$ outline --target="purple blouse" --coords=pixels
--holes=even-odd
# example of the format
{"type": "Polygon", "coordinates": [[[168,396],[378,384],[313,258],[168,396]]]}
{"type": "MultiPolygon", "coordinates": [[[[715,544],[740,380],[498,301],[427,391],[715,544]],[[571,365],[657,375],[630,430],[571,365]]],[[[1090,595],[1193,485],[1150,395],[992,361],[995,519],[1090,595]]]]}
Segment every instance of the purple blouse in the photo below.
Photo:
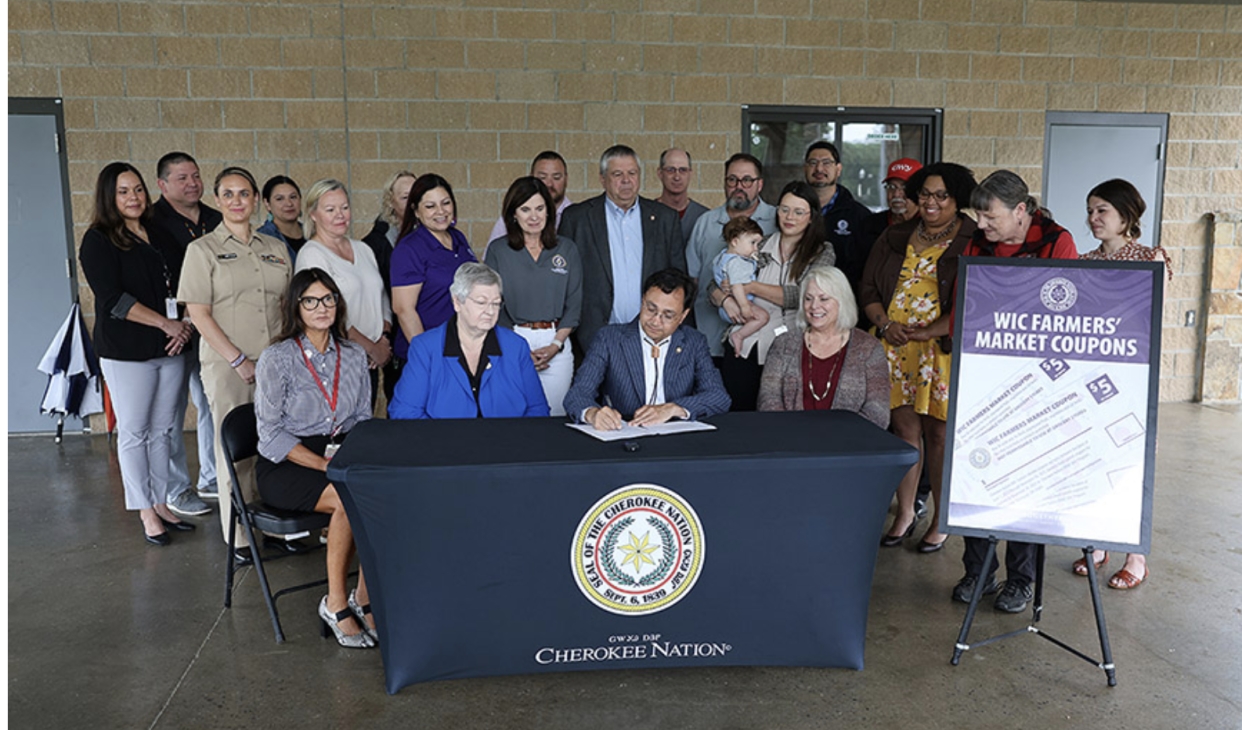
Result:
{"type": "MultiPolygon", "coordinates": [[[[398,242],[392,254],[390,265],[392,288],[422,284],[416,308],[424,329],[430,330],[446,322],[455,312],[448,289],[458,268],[463,263],[477,261],[464,235],[454,227],[449,229],[453,244],[452,250],[448,250],[424,227],[418,226],[398,242]]],[[[394,355],[402,360],[406,359],[409,342],[398,325],[394,345],[394,355]]]]}

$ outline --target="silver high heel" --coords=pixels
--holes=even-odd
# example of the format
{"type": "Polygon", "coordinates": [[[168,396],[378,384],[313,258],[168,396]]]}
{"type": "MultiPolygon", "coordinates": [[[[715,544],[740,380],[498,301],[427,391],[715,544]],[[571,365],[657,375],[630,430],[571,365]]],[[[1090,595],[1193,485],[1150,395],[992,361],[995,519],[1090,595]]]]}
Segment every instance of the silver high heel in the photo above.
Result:
{"type": "Polygon", "coordinates": [[[348,597],[348,606],[353,612],[356,619],[366,633],[371,636],[372,640],[378,645],[378,637],[377,630],[371,627],[370,623],[365,618],[372,613],[370,604],[360,605],[356,600],[356,589],[351,591],[348,597]]]}
{"type": "Polygon", "coordinates": [[[339,626],[340,621],[353,617],[354,613],[349,607],[334,614],[327,607],[327,596],[323,596],[318,608],[318,613],[322,621],[321,630],[321,637],[327,638],[330,632],[334,634],[339,645],[348,648],[373,648],[375,645],[366,629],[355,635],[346,635],[339,626]]]}

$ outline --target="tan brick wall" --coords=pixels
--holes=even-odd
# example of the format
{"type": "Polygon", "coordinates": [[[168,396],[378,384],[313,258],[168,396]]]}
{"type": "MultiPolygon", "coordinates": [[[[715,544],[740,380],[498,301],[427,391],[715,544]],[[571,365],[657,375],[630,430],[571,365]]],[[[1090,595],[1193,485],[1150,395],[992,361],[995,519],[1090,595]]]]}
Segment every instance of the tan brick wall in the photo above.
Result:
{"type": "Polygon", "coordinates": [[[1205,338],[1202,344],[1203,357],[1179,359],[1176,367],[1202,371],[1200,399],[1205,402],[1237,402],[1242,400],[1242,215],[1237,211],[1221,211],[1210,216],[1211,239],[1206,256],[1208,271],[1207,313],[1204,323],[1205,338]]]}
{"type": "Polygon", "coordinates": [[[476,247],[483,245],[508,179],[542,148],[556,147],[569,159],[571,197],[596,194],[595,160],[603,147],[618,141],[632,144],[647,162],[646,193],[658,192],[652,162],[667,145],[686,145],[700,166],[695,196],[708,205],[720,204],[719,163],[740,148],[740,104],[944,107],[946,159],[970,165],[979,176],[1009,166],[1040,187],[1045,110],[1166,112],[1172,115],[1162,238],[1173,259],[1176,275],[1166,310],[1161,398],[1186,401],[1197,394],[1199,331],[1184,326],[1186,311],[1203,308],[1208,211],[1242,208],[1242,7],[1051,0],[552,0],[528,2],[473,0],[458,8],[432,2],[330,3],[99,2],[12,0],[9,4],[9,89],[12,96],[65,97],[74,217],[80,237],[96,171],[110,159],[131,159],[154,177],[154,160],[173,147],[197,155],[208,178],[225,164],[247,164],[260,178],[283,171],[308,184],[317,175],[351,176],[359,236],[378,207],[378,188],[388,171],[403,168],[444,173],[462,192],[462,227],[476,247]]]}

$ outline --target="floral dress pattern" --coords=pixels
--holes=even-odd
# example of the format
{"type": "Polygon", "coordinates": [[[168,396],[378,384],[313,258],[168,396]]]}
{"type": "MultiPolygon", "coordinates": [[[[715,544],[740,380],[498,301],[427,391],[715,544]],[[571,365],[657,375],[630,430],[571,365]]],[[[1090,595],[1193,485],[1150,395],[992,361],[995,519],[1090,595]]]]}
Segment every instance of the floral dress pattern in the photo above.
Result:
{"type": "MultiPolygon", "coordinates": [[[[908,341],[904,346],[895,346],[883,339],[890,371],[891,389],[891,407],[913,406],[917,414],[931,416],[940,420],[947,420],[951,355],[942,351],[936,339],[928,341],[908,341]]],[[[941,316],[937,272],[938,261],[952,241],[944,241],[916,253],[912,244],[908,244],[894,295],[886,313],[894,323],[921,326],[929,325],[941,316]]]]}

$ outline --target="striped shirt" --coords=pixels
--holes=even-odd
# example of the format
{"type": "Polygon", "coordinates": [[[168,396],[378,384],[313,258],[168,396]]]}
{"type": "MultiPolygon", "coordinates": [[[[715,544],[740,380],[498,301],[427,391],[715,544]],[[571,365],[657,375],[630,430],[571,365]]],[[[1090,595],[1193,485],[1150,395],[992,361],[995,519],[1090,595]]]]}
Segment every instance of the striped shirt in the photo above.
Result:
{"type": "Polygon", "coordinates": [[[255,403],[259,440],[258,452],[273,463],[283,461],[303,437],[345,434],[358,423],[371,418],[370,395],[371,388],[366,356],[361,347],[349,342],[341,343],[330,337],[327,350],[321,353],[302,336],[271,345],[262,352],[256,367],[255,403]],[[338,351],[342,357],[336,409],[330,407],[328,399],[333,393],[338,351]],[[316,371],[314,376],[307,367],[307,359],[316,371]]]}

